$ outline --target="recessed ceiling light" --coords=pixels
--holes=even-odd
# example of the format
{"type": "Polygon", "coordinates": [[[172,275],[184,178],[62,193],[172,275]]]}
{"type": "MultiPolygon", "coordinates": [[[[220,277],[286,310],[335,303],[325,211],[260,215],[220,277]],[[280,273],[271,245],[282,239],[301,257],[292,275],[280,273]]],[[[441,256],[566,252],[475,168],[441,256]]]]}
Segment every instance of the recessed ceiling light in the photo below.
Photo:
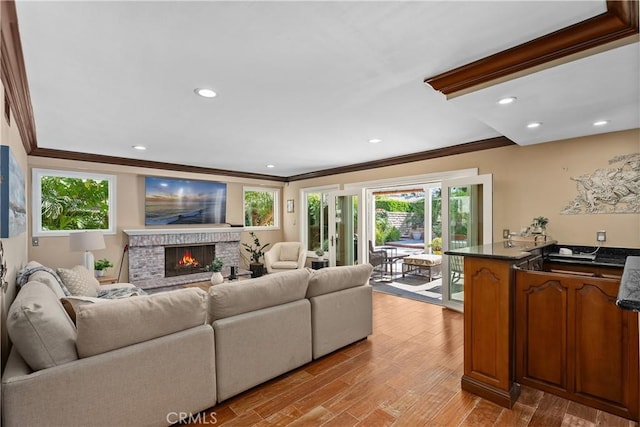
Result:
{"type": "Polygon", "coordinates": [[[593,124],[593,126],[603,126],[608,124],[610,122],[607,120],[598,120],[600,121],[595,121],[593,124]]]}
{"type": "Polygon", "coordinates": [[[146,147],[141,145],[135,145],[131,147],[135,149],[136,150],[138,150],[142,151],[146,150],[146,147]]]}
{"type": "Polygon", "coordinates": [[[267,168],[275,168],[275,165],[271,164],[266,165],[267,168]]]}
{"type": "Polygon", "coordinates": [[[370,139],[368,142],[372,144],[377,144],[383,141],[380,139],[370,139]]]}
{"type": "Polygon", "coordinates": [[[204,88],[198,88],[193,91],[198,95],[207,98],[212,98],[216,96],[216,92],[210,89],[204,88]]]}
{"type": "Polygon", "coordinates": [[[527,123],[527,128],[537,128],[541,126],[543,124],[540,122],[533,122],[528,124],[527,123]]]}
{"type": "Polygon", "coordinates": [[[498,104],[503,105],[507,105],[512,103],[516,101],[518,99],[515,97],[507,97],[500,99],[498,102],[498,104]]]}

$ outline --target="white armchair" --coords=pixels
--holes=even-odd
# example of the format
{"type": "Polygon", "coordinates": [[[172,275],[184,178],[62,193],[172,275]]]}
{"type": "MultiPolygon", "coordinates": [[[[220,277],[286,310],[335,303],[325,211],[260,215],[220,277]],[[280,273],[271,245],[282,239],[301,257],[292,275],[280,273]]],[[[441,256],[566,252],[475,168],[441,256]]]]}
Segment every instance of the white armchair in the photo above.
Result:
{"type": "Polygon", "coordinates": [[[306,260],[306,251],[302,243],[298,242],[278,242],[273,245],[271,249],[264,256],[266,269],[268,273],[293,270],[296,269],[304,268],[306,260]]]}

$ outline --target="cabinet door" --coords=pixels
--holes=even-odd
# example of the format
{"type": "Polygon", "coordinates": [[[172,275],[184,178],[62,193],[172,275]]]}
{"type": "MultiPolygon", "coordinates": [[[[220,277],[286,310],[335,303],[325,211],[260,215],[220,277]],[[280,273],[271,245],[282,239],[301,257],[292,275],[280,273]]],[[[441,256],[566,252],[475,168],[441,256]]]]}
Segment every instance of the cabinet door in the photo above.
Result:
{"type": "Polygon", "coordinates": [[[543,272],[516,271],[516,381],[626,418],[637,419],[639,391],[638,320],[637,314],[619,309],[615,304],[619,285],[619,280],[543,272]]]}
{"type": "Polygon", "coordinates": [[[569,292],[567,286],[559,280],[542,273],[538,274],[524,271],[516,271],[516,380],[520,383],[552,392],[568,391],[567,362],[567,350],[569,317],[569,292]]]}
{"type": "Polygon", "coordinates": [[[614,280],[586,279],[574,279],[575,297],[575,357],[572,369],[575,373],[574,392],[586,398],[597,398],[638,414],[638,339],[637,316],[633,313],[619,309],[615,304],[619,283],[614,280]]]}

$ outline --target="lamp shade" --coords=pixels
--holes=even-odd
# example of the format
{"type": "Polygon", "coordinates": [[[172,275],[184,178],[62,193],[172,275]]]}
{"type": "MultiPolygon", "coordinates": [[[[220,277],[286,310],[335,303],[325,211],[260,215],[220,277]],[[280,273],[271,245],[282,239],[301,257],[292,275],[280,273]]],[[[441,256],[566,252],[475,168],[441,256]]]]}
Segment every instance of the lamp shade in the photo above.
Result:
{"type": "Polygon", "coordinates": [[[86,231],[82,232],[71,233],[69,237],[70,241],[70,251],[88,251],[101,249],[105,249],[105,243],[102,231],[86,231]]]}

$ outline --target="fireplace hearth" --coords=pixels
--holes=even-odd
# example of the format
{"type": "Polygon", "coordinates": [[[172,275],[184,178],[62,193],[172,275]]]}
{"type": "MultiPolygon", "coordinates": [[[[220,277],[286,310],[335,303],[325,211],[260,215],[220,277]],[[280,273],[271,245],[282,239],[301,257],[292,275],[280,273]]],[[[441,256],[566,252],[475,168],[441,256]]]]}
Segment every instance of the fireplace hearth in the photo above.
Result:
{"type": "Polygon", "coordinates": [[[201,273],[205,271],[205,266],[209,265],[215,257],[215,245],[180,245],[178,246],[165,246],[165,277],[171,277],[190,274],[201,273]]]}

